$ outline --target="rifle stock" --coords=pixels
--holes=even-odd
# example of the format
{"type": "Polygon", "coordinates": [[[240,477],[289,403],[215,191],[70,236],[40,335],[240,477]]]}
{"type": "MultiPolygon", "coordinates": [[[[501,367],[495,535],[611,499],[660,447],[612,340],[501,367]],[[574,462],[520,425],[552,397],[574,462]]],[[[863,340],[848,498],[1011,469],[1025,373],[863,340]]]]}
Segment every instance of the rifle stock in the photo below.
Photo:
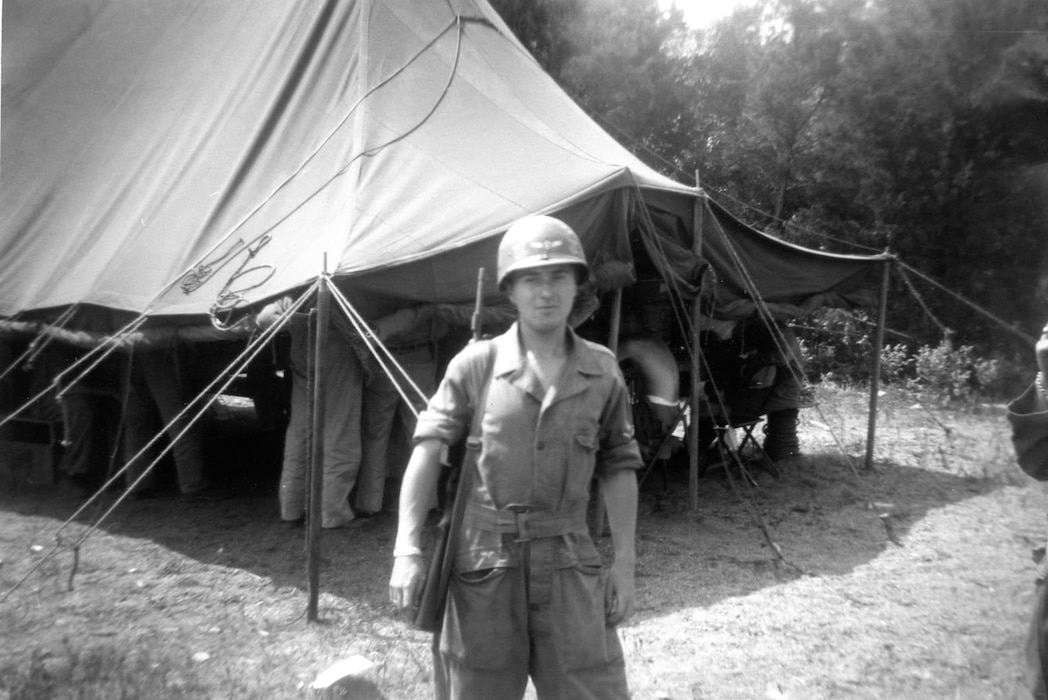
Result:
{"type": "MultiPolygon", "coordinates": [[[[434,549],[429,565],[426,581],[414,621],[416,629],[435,633],[441,630],[450,580],[454,562],[455,544],[459,539],[466,503],[469,497],[479,444],[479,437],[475,446],[468,445],[458,470],[458,478],[453,500],[446,507],[434,530],[434,549]]],[[[452,489],[453,475],[449,480],[449,493],[452,489]]],[[[472,437],[468,442],[474,442],[472,437]]]]}
{"type": "Polygon", "coordinates": [[[446,509],[434,530],[434,551],[429,563],[425,584],[413,622],[414,627],[423,631],[436,633],[441,630],[444,605],[444,600],[440,597],[439,582],[442,575],[443,562],[447,557],[438,555],[442,550],[446,550],[447,542],[447,532],[450,519],[450,515],[446,509]]]}
{"type": "MultiPolygon", "coordinates": [[[[434,545],[423,590],[413,624],[419,630],[436,633],[441,631],[454,559],[455,545],[459,539],[466,505],[472,486],[472,479],[480,449],[479,418],[483,411],[483,399],[479,399],[474,409],[474,416],[470,434],[458,468],[453,467],[447,483],[449,499],[438,522],[434,528],[434,545]]],[[[471,328],[474,342],[481,338],[481,312],[483,305],[484,268],[479,268],[475,306],[471,321],[471,328]]],[[[485,378],[481,394],[485,395],[490,376],[490,369],[485,378]]]]}

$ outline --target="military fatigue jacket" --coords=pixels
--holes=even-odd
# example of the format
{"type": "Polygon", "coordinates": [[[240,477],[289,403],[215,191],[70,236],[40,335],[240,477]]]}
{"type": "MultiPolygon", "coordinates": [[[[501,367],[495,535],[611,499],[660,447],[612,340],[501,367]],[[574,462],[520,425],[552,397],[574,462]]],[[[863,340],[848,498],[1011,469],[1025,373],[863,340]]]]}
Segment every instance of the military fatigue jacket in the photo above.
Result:
{"type": "MultiPolygon", "coordinates": [[[[593,478],[617,469],[638,469],[642,463],[634,436],[627,390],[615,357],[608,349],[583,339],[567,329],[568,359],[560,377],[547,393],[535,373],[527,366],[516,323],[506,333],[490,341],[471,344],[453,358],[435,395],[419,418],[414,440],[434,438],[451,445],[468,431],[476,398],[480,393],[491,353],[487,343],[495,343],[496,353],[482,421],[482,444],[470,503],[501,511],[515,505],[556,514],[586,508],[593,478]]],[[[512,536],[472,527],[467,517],[455,562],[460,572],[520,564],[512,536]]],[[[563,537],[556,565],[568,566],[600,560],[584,526],[563,537]]]]}

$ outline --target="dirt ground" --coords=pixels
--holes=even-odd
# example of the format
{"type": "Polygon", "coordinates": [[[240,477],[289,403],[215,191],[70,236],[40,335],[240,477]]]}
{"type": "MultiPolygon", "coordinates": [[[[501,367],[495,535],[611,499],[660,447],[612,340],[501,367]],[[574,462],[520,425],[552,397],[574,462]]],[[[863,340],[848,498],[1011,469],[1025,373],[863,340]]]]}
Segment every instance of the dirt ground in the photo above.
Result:
{"type": "MultiPolygon", "coordinates": [[[[803,411],[801,431],[804,457],[781,465],[778,476],[755,469],[753,485],[735,473],[736,492],[723,469],[711,469],[698,480],[698,511],[690,510],[686,470],[653,471],[644,477],[638,529],[637,614],[621,631],[633,694],[638,700],[762,698],[1022,698],[1022,642],[1033,591],[1031,549],[1043,543],[1048,502],[1043,486],[1023,476],[1014,463],[1001,407],[931,412],[906,395],[882,397],[875,472],[862,472],[865,398],[861,392],[822,388],[820,408],[803,411]]],[[[333,697],[408,699],[428,697],[429,639],[392,618],[384,599],[395,525],[389,517],[364,528],[323,533],[318,624],[306,622],[307,585],[303,530],[276,522],[272,441],[238,436],[222,462],[226,480],[238,496],[219,503],[187,503],[173,497],[123,503],[83,542],[76,557],[68,547],[119,494],[107,494],[61,531],[63,546],[53,553],[57,532],[79,503],[6,452],[0,490],[0,698],[103,697],[268,698],[333,697]],[[360,677],[322,692],[309,689],[317,674],[336,661],[358,655],[375,664],[360,677]]]]}

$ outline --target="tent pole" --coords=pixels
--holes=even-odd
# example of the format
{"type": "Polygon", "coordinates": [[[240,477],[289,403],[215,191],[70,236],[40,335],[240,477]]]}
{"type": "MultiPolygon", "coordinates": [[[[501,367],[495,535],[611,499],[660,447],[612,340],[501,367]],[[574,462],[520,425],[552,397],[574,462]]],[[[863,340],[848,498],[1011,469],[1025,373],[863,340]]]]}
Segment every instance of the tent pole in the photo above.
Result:
{"type": "MultiPolygon", "coordinates": [[[[699,438],[699,420],[702,396],[700,329],[702,298],[702,284],[693,304],[690,342],[691,352],[690,418],[687,434],[689,457],[689,504],[692,511],[698,511],[699,438]]],[[[702,252],[706,202],[701,192],[694,209],[692,253],[701,258],[702,252]]],[[[698,169],[695,170],[696,188],[701,188],[698,169]]]]}
{"type": "MultiPolygon", "coordinates": [[[[315,354],[314,349],[315,343],[317,310],[315,306],[308,311],[307,319],[307,330],[305,335],[306,347],[305,357],[306,363],[305,405],[306,428],[304,438],[306,458],[306,519],[312,520],[312,512],[310,511],[311,495],[308,489],[312,481],[311,475],[313,467],[313,440],[312,427],[314,423],[313,411],[314,407],[313,403],[315,368],[315,354]]],[[[305,553],[308,554],[310,542],[309,535],[309,526],[306,525],[305,553]]]]}
{"type": "Polygon", "coordinates": [[[327,277],[325,260],[325,273],[320,282],[317,302],[313,370],[310,382],[313,390],[310,416],[309,433],[312,437],[311,444],[309,479],[309,504],[307,541],[308,598],[307,621],[318,622],[321,518],[321,503],[323,495],[325,400],[324,382],[325,354],[329,325],[331,294],[327,277]]]}
{"type": "Polygon", "coordinates": [[[696,296],[693,305],[693,315],[691,327],[691,357],[690,418],[687,435],[689,450],[689,504],[692,511],[698,511],[699,438],[699,421],[702,391],[700,334],[701,296],[696,296]]]}
{"type": "Polygon", "coordinates": [[[702,253],[704,236],[705,211],[707,204],[705,195],[701,191],[701,186],[699,178],[699,172],[697,168],[695,174],[696,188],[700,190],[693,216],[693,225],[694,229],[692,247],[692,251],[696,257],[702,257],[702,253]]]}
{"type": "MultiPolygon", "coordinates": [[[[621,323],[622,299],[622,287],[615,289],[610,314],[608,348],[617,355],[619,335],[621,323]]],[[[598,536],[603,536],[605,529],[606,504],[599,488],[595,495],[595,510],[594,514],[595,530],[598,536]]]]}
{"type": "Polygon", "coordinates": [[[865,470],[872,470],[875,441],[876,425],[882,350],[886,317],[891,260],[885,260],[881,283],[877,322],[875,334],[871,374],[867,439],[866,443],[865,470]]]}

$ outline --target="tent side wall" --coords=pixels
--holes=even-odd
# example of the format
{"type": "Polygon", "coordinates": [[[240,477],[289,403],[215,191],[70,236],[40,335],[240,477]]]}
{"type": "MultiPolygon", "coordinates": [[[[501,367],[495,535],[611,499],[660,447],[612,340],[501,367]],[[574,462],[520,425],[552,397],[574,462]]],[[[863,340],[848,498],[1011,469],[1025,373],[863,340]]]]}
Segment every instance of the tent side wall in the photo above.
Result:
{"type": "MultiPolygon", "coordinates": [[[[414,261],[343,278],[339,284],[351,293],[382,300],[387,305],[401,305],[417,303],[467,303],[473,301],[476,285],[476,272],[480,266],[488,269],[486,295],[490,298],[497,294],[495,270],[500,233],[467,246],[414,261]]],[[[560,210],[546,212],[565,221],[581,236],[588,260],[594,265],[611,259],[631,263],[632,257],[628,242],[629,212],[636,193],[632,188],[618,188],[589,198],[560,210]]]]}
{"type": "Polygon", "coordinates": [[[803,317],[823,307],[854,309],[876,307],[885,255],[859,256],[832,254],[801,247],[759,232],[735,218],[721,206],[704,196],[690,198],[674,193],[651,191],[644,194],[659,239],[646,245],[649,256],[671,276],[676,279],[685,299],[692,299],[698,292],[695,270],[698,259],[708,263],[710,272],[703,286],[711,314],[721,320],[737,320],[753,315],[762,303],[776,319],[803,317]],[[696,242],[696,227],[700,228],[696,242]]]}

